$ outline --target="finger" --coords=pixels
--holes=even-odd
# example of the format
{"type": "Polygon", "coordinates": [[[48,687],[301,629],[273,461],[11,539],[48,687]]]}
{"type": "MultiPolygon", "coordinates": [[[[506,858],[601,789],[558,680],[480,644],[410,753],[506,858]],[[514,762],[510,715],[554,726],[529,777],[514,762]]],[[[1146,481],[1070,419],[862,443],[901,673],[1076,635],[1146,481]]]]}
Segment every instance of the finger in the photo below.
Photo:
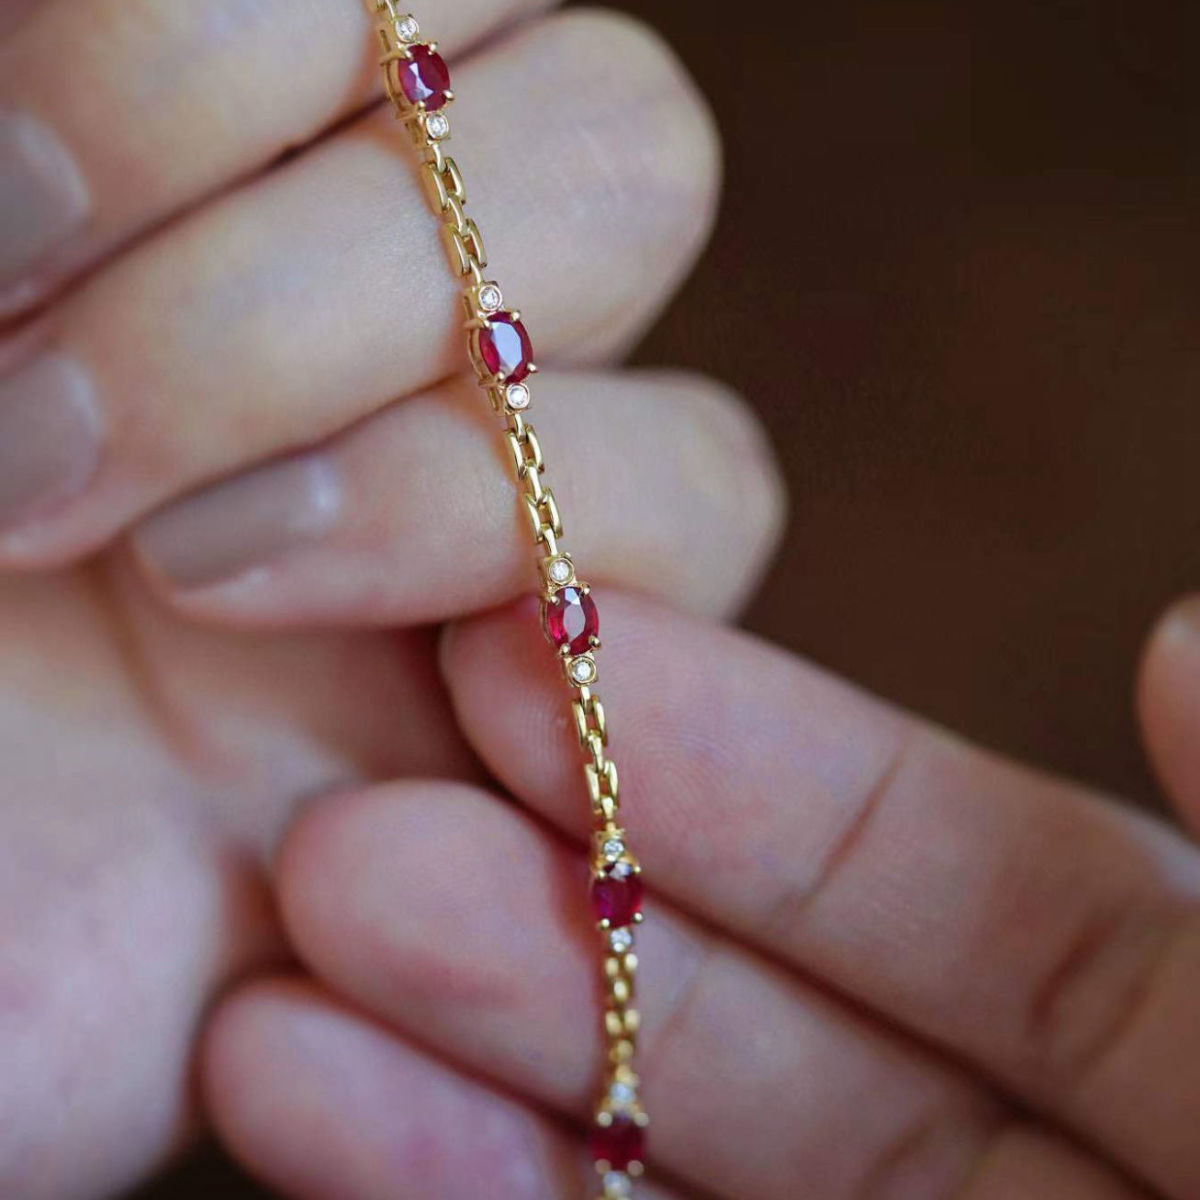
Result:
{"type": "MultiPolygon", "coordinates": [[[[553,840],[513,808],[466,786],[415,782],[340,797],[317,806],[293,829],[281,853],[276,876],[284,921],[298,952],[333,988],[437,1051],[541,1103],[586,1121],[602,1068],[595,934],[586,911],[583,857],[553,840]]],[[[920,1178],[924,1197],[948,1196],[964,1181],[999,1119],[998,1108],[957,1073],[835,1002],[657,904],[638,929],[641,1092],[651,1115],[650,1160],[707,1191],[732,1196],[793,1197],[802,1179],[826,1200],[888,1193],[905,1178],[920,1178]]]]}
{"type": "MultiPolygon", "coordinates": [[[[1200,855],[1160,825],[1077,789],[974,750],[744,636],[670,615],[648,603],[600,595],[605,631],[601,680],[630,815],[649,873],[675,899],[978,1064],[1028,1101],[1054,1112],[1177,1197],[1200,1195],[1200,1153],[1191,1116],[1200,1104],[1200,919],[1200,855]]],[[[509,610],[465,624],[444,646],[443,661],[463,729],[499,778],[535,809],[575,833],[583,832],[578,755],[563,737],[561,682],[526,611],[509,610]]]]}
{"type": "MultiPolygon", "coordinates": [[[[266,164],[286,149],[302,145],[379,92],[379,71],[369,22],[360,3],[305,4],[219,0],[204,4],[154,4],[141,0],[45,1],[0,44],[4,115],[0,120],[0,163],[5,219],[0,236],[0,314],[9,314],[41,298],[65,277],[182,207],[266,164]]],[[[434,0],[422,8],[446,51],[459,49],[499,22],[538,6],[539,0],[434,0]]]]}
{"type": "MultiPolygon", "coordinates": [[[[512,471],[496,421],[472,382],[460,381],[390,407],[314,451],[275,462],[179,501],[142,523],[133,540],[151,577],[170,600],[190,615],[254,624],[427,622],[493,605],[532,588],[530,524],[514,499],[512,471]]],[[[568,542],[593,579],[609,579],[652,590],[702,612],[725,613],[751,589],[778,537],[784,500],[777,469],[756,420],[741,402],[710,381],[677,373],[643,372],[617,375],[547,373],[539,377],[539,407],[529,421],[548,460],[561,464],[545,476],[568,520],[568,542]]]]}
{"type": "MultiPolygon", "coordinates": [[[[461,370],[466,356],[461,305],[416,173],[390,114],[379,112],[294,162],[151,239],[96,277],[53,314],[44,335],[60,368],[48,377],[29,367],[8,380],[9,401],[0,406],[0,445],[19,471],[0,491],[0,558],[35,566],[85,552],[130,519],[181,491],[265,457],[318,441],[394,398],[461,370]],[[69,465],[50,472],[30,451],[40,436],[56,449],[74,437],[69,465]]],[[[540,23],[465,65],[456,77],[455,136],[462,139],[473,210],[490,238],[494,262],[505,270],[508,303],[526,313],[540,359],[596,358],[652,315],[692,257],[707,226],[716,168],[708,119],[672,57],[640,27],[613,16],[578,14],[540,23]]]]}
{"type": "MultiPolygon", "coordinates": [[[[515,1200],[593,1196],[584,1186],[589,1177],[577,1139],[565,1128],[406,1043],[310,983],[293,979],[254,983],[229,998],[216,1013],[205,1039],[203,1066],[207,1101],[222,1139],[239,1160],[270,1186],[301,1200],[454,1200],[496,1195],[515,1200]]],[[[646,1200],[667,1200],[669,1192],[645,1183],[646,1200]]]]}
{"type": "Polygon", "coordinates": [[[1195,833],[1200,831],[1200,716],[1200,598],[1192,598],[1176,605],[1159,623],[1145,652],[1139,684],[1139,707],[1144,737],[1152,764],[1179,813],[1195,833]]]}

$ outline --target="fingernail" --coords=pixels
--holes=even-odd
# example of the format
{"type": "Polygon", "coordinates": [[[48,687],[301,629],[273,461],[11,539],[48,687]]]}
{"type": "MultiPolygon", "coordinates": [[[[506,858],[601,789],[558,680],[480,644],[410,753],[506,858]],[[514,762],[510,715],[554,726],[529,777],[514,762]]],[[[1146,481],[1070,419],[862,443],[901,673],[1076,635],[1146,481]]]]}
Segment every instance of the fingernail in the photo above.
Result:
{"type": "Polygon", "coordinates": [[[4,216],[0,226],[0,282],[9,283],[33,267],[37,261],[76,232],[88,217],[90,202],[87,187],[71,155],[51,130],[33,117],[5,111],[0,114],[0,210],[4,216]]]}
{"type": "Polygon", "coordinates": [[[0,381],[0,527],[10,528],[38,515],[80,492],[90,479],[99,463],[102,426],[92,387],[86,374],[71,358],[51,352],[36,359],[16,373],[0,381]]]}
{"type": "Polygon", "coordinates": [[[316,542],[335,525],[342,506],[342,489],[334,469],[325,454],[311,453],[267,465],[183,499],[149,518],[134,535],[135,545],[150,567],[176,587],[193,588],[227,581],[293,550],[316,542]]]}

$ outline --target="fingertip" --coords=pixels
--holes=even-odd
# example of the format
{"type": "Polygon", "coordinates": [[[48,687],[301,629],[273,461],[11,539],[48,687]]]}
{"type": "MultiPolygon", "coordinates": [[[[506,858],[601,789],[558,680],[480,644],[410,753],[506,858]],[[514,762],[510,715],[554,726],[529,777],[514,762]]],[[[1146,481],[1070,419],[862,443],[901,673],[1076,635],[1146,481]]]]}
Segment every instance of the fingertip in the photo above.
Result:
{"type": "Polygon", "coordinates": [[[222,998],[211,1013],[199,1040],[198,1059],[200,1089],[207,1109],[221,1133],[236,1140],[238,1131],[253,1138],[260,1127],[264,1114],[255,1102],[258,1094],[255,1083],[262,1078],[262,1065],[274,1059],[274,1021],[278,1004],[301,998],[301,986],[297,981],[280,979],[254,982],[236,989],[222,998]]]}
{"type": "Polygon", "coordinates": [[[480,842],[486,843],[502,861],[514,861],[525,841],[502,814],[505,807],[472,785],[440,780],[409,780],[343,792],[318,801],[295,823],[280,847],[275,867],[280,909],[285,928],[301,959],[322,977],[385,1009],[396,987],[404,988],[412,957],[431,952],[436,938],[453,930],[461,917],[463,873],[477,870],[480,842]]]}
{"type": "Polygon", "coordinates": [[[770,436],[758,412],[745,396],[715,379],[688,373],[681,380],[702,418],[713,431],[713,443],[724,448],[740,481],[736,491],[746,541],[741,550],[745,560],[740,572],[730,572],[740,584],[733,592],[721,596],[711,608],[711,615],[728,618],[737,614],[754,594],[780,546],[790,515],[790,501],[786,478],[770,436]]]}
{"type": "MultiPolygon", "coordinates": [[[[412,1045],[313,982],[298,978],[279,978],[251,983],[227,999],[216,1012],[202,1049],[205,1087],[221,1140],[244,1165],[282,1195],[339,1199],[416,1194],[456,1200],[479,1196],[482,1179],[487,1193],[525,1200],[552,1195],[579,1195],[584,1175],[577,1141],[564,1127],[412,1045]]],[[[646,1193],[662,1200],[663,1194],[652,1187],[646,1193]]]]}
{"type": "Polygon", "coordinates": [[[1154,626],[1144,651],[1137,679],[1137,707],[1149,760],[1170,798],[1184,819],[1194,828],[1200,828],[1200,722],[1200,594],[1189,596],[1173,604],[1154,626]]]}
{"type": "Polygon", "coordinates": [[[661,210],[655,220],[671,215],[662,225],[659,239],[663,265],[676,279],[689,268],[711,234],[718,209],[723,173],[723,145],[713,108],[673,46],[653,25],[636,15],[601,7],[572,8],[552,19],[550,26],[562,42],[561,61],[572,64],[572,82],[577,88],[593,71],[611,87],[617,78],[627,91],[637,92],[640,110],[655,117],[643,123],[642,145],[625,149],[626,161],[631,153],[644,156],[645,169],[622,171],[606,181],[609,189],[630,188],[643,207],[661,210]]]}
{"type": "Polygon", "coordinates": [[[290,938],[303,958],[320,957],[325,945],[338,939],[342,915],[338,900],[345,897],[347,872],[352,876],[367,865],[364,861],[363,829],[369,839],[372,835],[373,816],[389,803],[392,788],[386,785],[344,790],[324,796],[309,805],[287,831],[276,853],[273,870],[281,916],[290,938]]]}

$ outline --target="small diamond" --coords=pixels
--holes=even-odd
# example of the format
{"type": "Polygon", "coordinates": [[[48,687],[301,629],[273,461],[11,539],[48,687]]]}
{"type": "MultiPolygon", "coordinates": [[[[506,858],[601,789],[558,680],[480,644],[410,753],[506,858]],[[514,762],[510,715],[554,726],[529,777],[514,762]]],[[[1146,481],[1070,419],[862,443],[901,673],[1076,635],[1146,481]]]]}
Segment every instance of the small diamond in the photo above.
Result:
{"type": "Polygon", "coordinates": [[[441,140],[448,136],[450,130],[448,118],[444,114],[438,113],[432,113],[426,117],[425,126],[427,135],[434,140],[441,140]]]}
{"type": "Polygon", "coordinates": [[[396,34],[403,43],[410,44],[416,41],[420,35],[419,24],[412,15],[405,15],[397,20],[395,24],[396,34]]]}
{"type": "Polygon", "coordinates": [[[596,667],[593,661],[585,657],[581,657],[572,662],[569,669],[569,674],[574,682],[581,685],[589,684],[596,679],[596,667]]]}
{"type": "Polygon", "coordinates": [[[521,383],[515,383],[508,386],[505,393],[506,401],[510,409],[520,411],[528,408],[531,401],[531,395],[527,386],[521,383]]]}
{"type": "Polygon", "coordinates": [[[623,927],[612,930],[609,935],[609,943],[612,950],[619,954],[624,954],[632,947],[634,939],[632,931],[628,928],[623,927]]]}
{"type": "Polygon", "coordinates": [[[605,1196],[605,1200],[625,1200],[633,1195],[631,1179],[624,1172],[610,1171],[603,1176],[603,1184],[605,1196]]]}
{"type": "Polygon", "coordinates": [[[614,1108],[625,1109],[631,1106],[636,1098],[636,1091],[630,1084],[622,1082],[614,1082],[609,1089],[609,1102],[614,1108]]]}
{"type": "Polygon", "coordinates": [[[567,583],[572,579],[573,569],[570,561],[564,558],[557,558],[550,563],[548,574],[552,583],[562,585],[567,583]]]}
{"type": "Polygon", "coordinates": [[[611,861],[615,861],[621,857],[625,851],[624,843],[618,838],[613,837],[608,839],[603,843],[602,852],[607,859],[611,861]]]}
{"type": "Polygon", "coordinates": [[[498,286],[493,283],[485,283],[478,292],[480,308],[486,312],[493,312],[499,309],[503,303],[503,296],[498,286]]]}

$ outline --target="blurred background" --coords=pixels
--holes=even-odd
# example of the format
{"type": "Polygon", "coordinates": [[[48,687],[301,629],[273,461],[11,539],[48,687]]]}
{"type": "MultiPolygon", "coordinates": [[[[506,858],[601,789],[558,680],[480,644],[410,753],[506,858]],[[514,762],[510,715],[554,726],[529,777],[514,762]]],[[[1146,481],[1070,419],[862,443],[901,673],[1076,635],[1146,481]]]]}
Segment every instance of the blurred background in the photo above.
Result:
{"type": "MultiPolygon", "coordinates": [[[[750,628],[983,742],[1149,804],[1157,803],[1140,752],[1130,697],[1139,648],[1155,616],[1175,596],[1200,585],[1200,99],[1192,82],[1200,55],[1200,6],[1186,0],[1010,0],[1002,6],[968,0],[841,0],[827,5],[769,4],[719,11],[677,0],[621,4],[663,30],[713,103],[727,139],[727,186],[721,218],[707,259],[636,355],[639,362],[689,365],[725,378],[750,398],[772,431],[790,482],[795,514],[780,561],[745,619],[750,628]]],[[[206,1152],[137,1200],[267,1196],[214,1155],[206,1152]]]]}

